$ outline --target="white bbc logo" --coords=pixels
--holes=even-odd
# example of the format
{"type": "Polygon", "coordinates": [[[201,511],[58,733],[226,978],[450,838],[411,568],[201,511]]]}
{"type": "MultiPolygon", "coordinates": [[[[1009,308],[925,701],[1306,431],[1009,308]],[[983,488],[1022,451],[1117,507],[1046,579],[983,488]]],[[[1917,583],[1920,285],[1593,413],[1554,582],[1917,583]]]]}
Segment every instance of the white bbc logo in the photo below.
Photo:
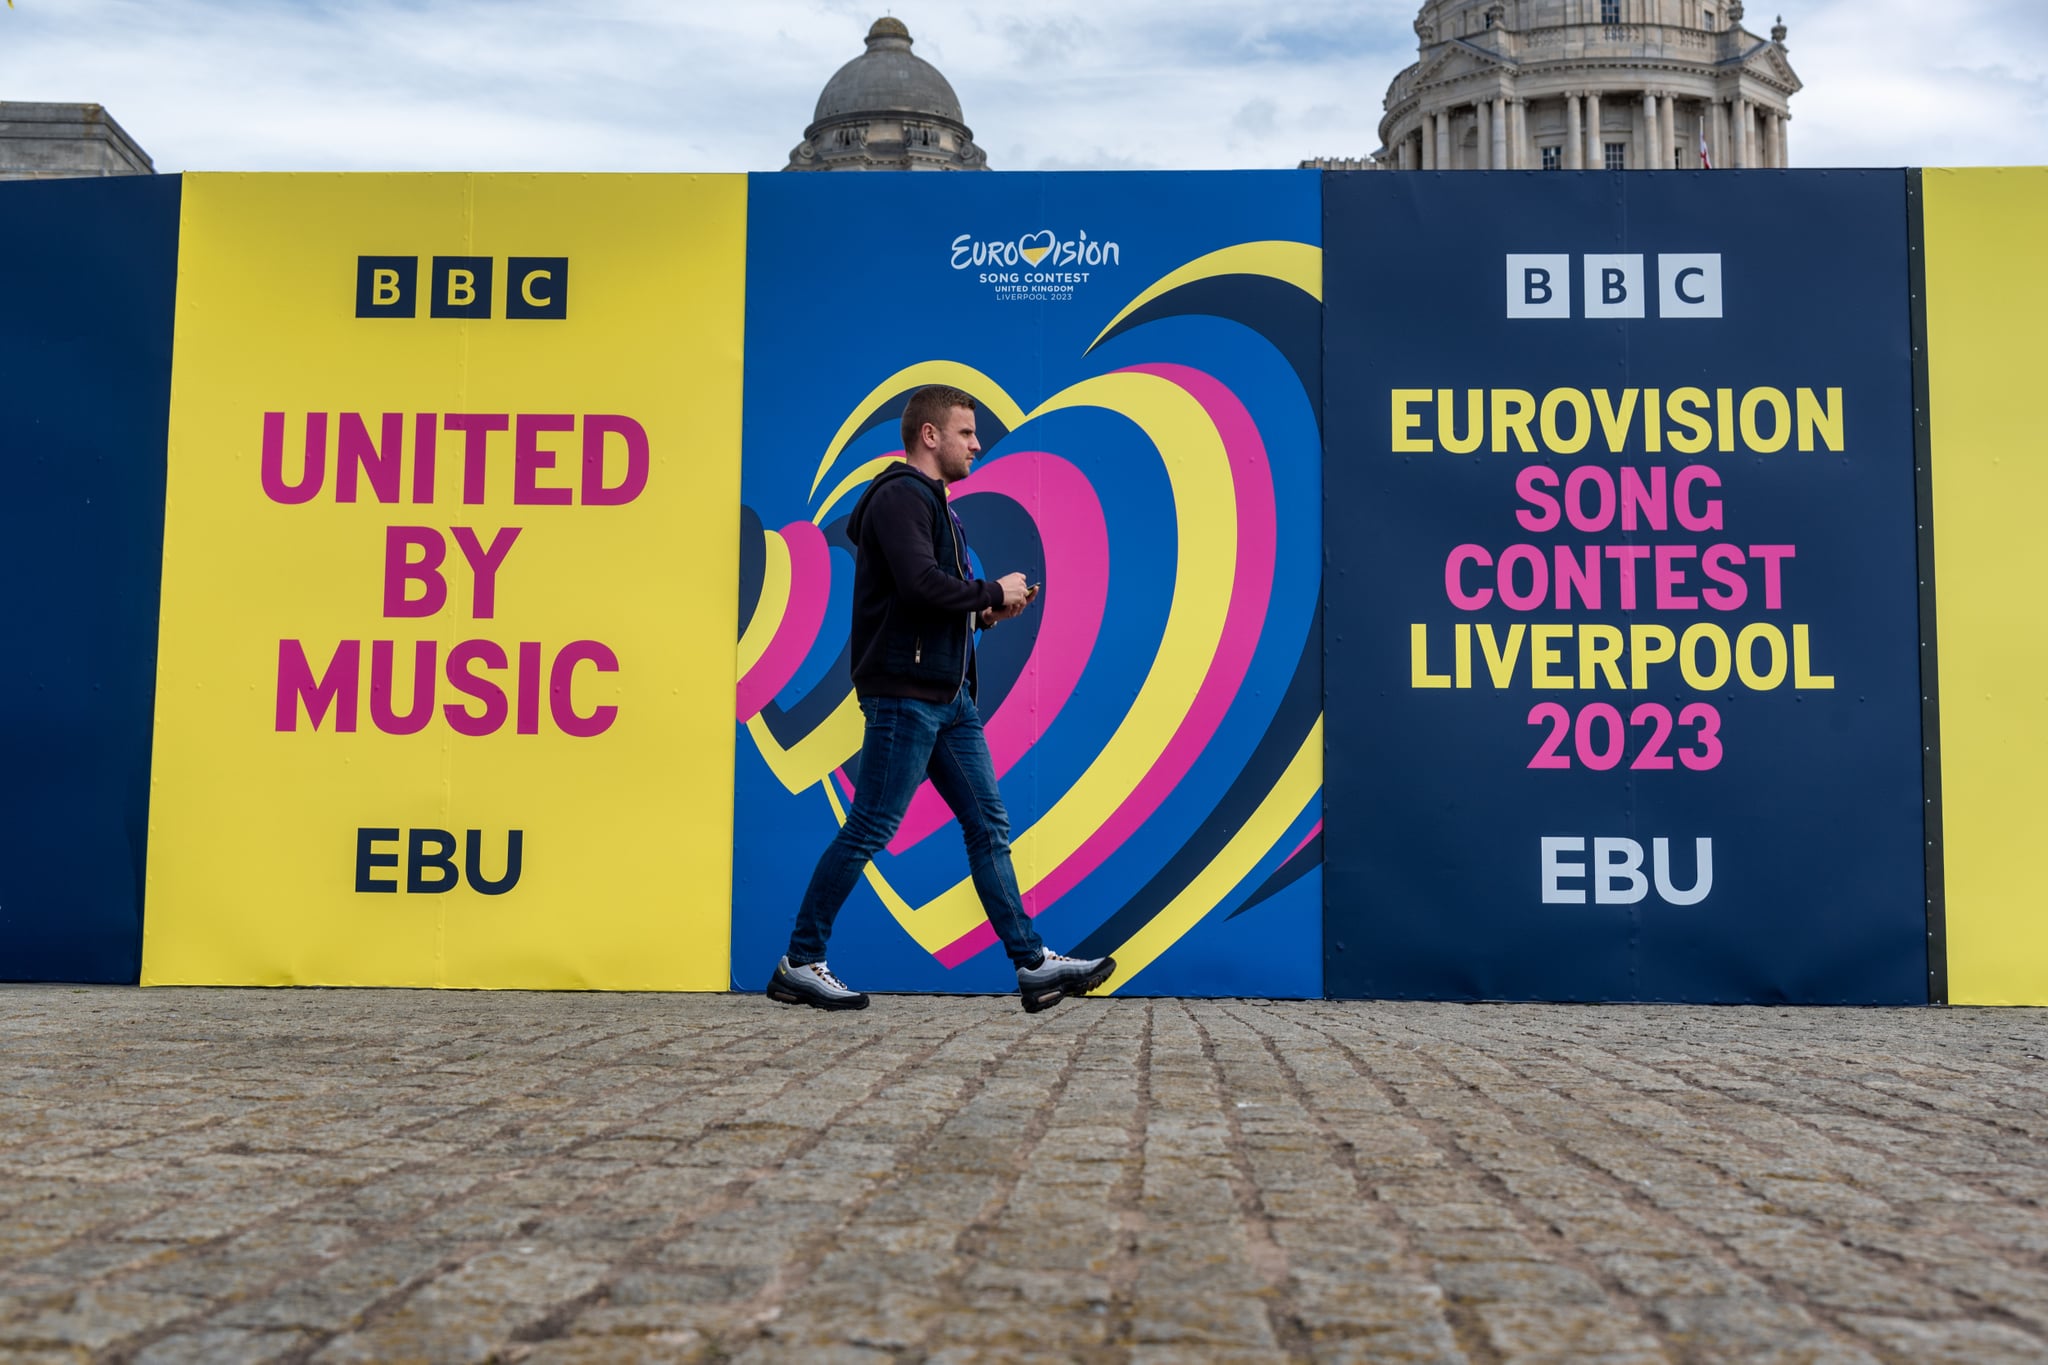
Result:
{"type": "MultiPolygon", "coordinates": [[[[1594,319],[1644,319],[1651,288],[1643,254],[1584,254],[1580,259],[1578,316],[1594,319]]],[[[1572,256],[1565,254],[1507,254],[1506,259],[1506,316],[1511,319],[1574,317],[1572,256]]],[[[1722,318],[1721,259],[1719,253],[1673,253],[1656,256],[1658,318],[1722,318]]]]}

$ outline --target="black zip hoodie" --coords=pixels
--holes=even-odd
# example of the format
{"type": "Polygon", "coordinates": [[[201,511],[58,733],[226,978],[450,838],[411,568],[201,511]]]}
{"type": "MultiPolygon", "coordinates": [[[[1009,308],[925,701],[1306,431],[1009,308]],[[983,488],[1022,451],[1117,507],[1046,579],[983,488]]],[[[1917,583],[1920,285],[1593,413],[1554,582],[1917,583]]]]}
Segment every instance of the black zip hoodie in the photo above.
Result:
{"type": "Polygon", "coordinates": [[[963,684],[975,688],[971,634],[981,609],[1000,607],[1003,592],[999,583],[970,578],[964,533],[947,505],[944,485],[906,463],[895,463],[874,478],[849,516],[848,534],[856,549],[851,628],[851,677],[859,696],[913,698],[936,703],[950,702],[963,684]]]}

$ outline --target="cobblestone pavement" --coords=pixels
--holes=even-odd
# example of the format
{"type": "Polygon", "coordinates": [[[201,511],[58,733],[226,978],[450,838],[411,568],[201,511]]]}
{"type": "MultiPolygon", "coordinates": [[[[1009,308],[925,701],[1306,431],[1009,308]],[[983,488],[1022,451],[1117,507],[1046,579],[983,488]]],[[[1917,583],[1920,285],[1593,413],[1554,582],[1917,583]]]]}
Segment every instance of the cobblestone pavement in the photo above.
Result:
{"type": "Polygon", "coordinates": [[[2048,1358],[2048,1016],[2035,1012],[1535,1007],[1082,1000],[1030,1017],[1011,1000],[881,996],[865,1015],[827,1015],[742,997],[31,988],[0,990],[0,1357],[12,1361],[621,1361],[1983,1361],[2048,1358]]]}

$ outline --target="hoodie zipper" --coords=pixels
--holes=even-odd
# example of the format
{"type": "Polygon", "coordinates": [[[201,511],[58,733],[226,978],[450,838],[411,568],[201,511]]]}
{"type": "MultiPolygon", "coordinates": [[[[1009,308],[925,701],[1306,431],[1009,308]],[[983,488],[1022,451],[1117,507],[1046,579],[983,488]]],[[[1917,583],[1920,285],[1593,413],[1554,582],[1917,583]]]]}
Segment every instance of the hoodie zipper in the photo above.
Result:
{"type": "MultiPolygon", "coordinates": [[[[959,524],[952,511],[948,499],[945,508],[949,531],[955,551],[956,571],[962,580],[966,580],[959,524]]],[[[967,680],[967,671],[972,649],[972,612],[970,618],[964,626],[962,668],[959,685],[964,688],[967,680]]]]}

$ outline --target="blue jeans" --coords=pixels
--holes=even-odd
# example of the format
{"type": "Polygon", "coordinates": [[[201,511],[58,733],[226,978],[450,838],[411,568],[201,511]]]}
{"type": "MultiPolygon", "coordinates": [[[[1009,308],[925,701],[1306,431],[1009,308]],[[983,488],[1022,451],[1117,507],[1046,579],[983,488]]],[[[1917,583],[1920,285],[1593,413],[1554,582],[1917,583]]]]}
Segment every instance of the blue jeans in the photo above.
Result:
{"type": "Polygon", "coordinates": [[[919,785],[928,776],[961,823],[974,884],[986,915],[1016,966],[1033,966],[1040,961],[1044,947],[1023,907],[1011,860],[1007,812],[1001,798],[978,712],[964,685],[951,703],[931,703],[909,698],[862,698],[860,704],[866,720],[858,784],[847,820],[819,860],[800,907],[787,955],[794,967],[823,961],[833,921],[869,862],[894,836],[919,785]]]}

